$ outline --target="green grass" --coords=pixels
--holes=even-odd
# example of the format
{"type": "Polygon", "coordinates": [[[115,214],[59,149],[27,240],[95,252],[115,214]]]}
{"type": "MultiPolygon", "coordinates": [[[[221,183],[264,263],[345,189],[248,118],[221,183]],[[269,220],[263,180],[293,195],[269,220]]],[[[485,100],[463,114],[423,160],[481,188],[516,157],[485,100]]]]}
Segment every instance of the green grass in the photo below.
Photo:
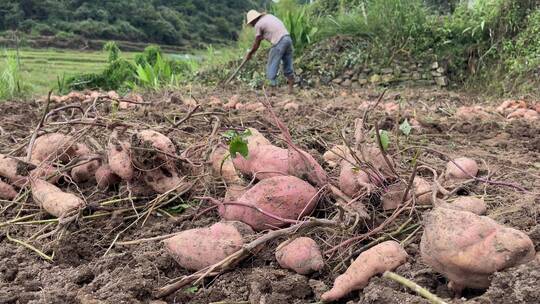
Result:
{"type": "MultiPolygon", "coordinates": [[[[31,93],[34,95],[45,95],[49,90],[54,89],[57,83],[57,76],[61,76],[65,74],[66,78],[80,73],[99,72],[103,70],[107,64],[107,53],[100,51],[81,51],[50,49],[24,49],[19,51],[19,59],[20,61],[23,81],[31,87],[31,93]]],[[[5,62],[6,52],[0,49],[0,71],[5,68],[5,62]]],[[[123,52],[122,56],[131,61],[134,59],[136,53],[123,52]]],[[[15,54],[16,50],[11,49],[6,50],[8,54],[15,54]]]]}

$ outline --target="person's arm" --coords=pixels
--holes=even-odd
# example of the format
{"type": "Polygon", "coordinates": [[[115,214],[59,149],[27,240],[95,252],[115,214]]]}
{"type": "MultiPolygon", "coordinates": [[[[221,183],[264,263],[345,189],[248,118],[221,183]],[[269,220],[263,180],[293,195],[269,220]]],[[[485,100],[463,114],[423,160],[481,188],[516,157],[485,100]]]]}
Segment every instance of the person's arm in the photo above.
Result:
{"type": "Polygon", "coordinates": [[[251,49],[248,53],[246,57],[247,60],[250,60],[255,53],[256,53],[260,46],[262,39],[263,41],[263,36],[261,35],[257,35],[259,36],[256,36],[254,43],[251,49]]]}

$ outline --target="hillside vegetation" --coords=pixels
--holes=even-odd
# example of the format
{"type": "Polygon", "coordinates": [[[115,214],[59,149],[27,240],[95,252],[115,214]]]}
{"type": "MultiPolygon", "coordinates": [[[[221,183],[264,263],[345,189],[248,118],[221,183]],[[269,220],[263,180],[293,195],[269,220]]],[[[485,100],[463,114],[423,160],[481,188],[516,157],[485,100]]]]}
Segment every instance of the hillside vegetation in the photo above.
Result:
{"type": "Polygon", "coordinates": [[[125,40],[183,46],[198,46],[203,43],[219,43],[230,42],[237,38],[246,11],[252,8],[257,8],[262,1],[250,0],[186,0],[180,1],[168,0],[3,0],[0,3],[0,31],[16,30],[37,36],[52,36],[67,37],[78,35],[88,39],[125,40]]]}

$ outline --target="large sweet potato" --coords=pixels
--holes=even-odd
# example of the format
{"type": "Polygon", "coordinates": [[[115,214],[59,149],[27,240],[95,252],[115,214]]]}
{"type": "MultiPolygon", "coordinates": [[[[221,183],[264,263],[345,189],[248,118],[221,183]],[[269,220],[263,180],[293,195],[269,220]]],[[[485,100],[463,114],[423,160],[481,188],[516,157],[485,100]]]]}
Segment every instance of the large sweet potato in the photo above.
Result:
{"type": "Polygon", "coordinates": [[[425,226],[420,245],[422,258],[425,263],[448,278],[454,290],[459,293],[465,287],[480,289],[487,288],[490,284],[490,277],[494,272],[528,262],[535,257],[534,245],[529,237],[520,231],[503,226],[488,217],[479,216],[470,212],[453,210],[445,208],[437,208],[425,216],[425,226]]]}
{"type": "Polygon", "coordinates": [[[463,196],[458,198],[451,203],[443,203],[438,205],[437,207],[447,208],[455,210],[468,211],[478,215],[482,215],[486,213],[487,209],[486,203],[485,203],[484,199],[467,196],[463,196]]]}
{"type": "Polygon", "coordinates": [[[85,206],[84,201],[75,195],[70,193],[65,192],[52,184],[43,180],[31,178],[31,186],[32,196],[35,202],[36,202],[46,211],[50,214],[57,217],[62,217],[81,209],[85,206]]]}
{"type": "Polygon", "coordinates": [[[89,161],[91,159],[100,157],[96,154],[87,154],[77,163],[81,165],[74,167],[71,171],[71,176],[76,183],[80,183],[90,181],[95,179],[95,174],[100,166],[100,160],[96,159],[89,161]]]}
{"type": "Polygon", "coordinates": [[[31,156],[32,162],[40,163],[46,160],[53,162],[59,161],[60,162],[67,162],[76,156],[77,147],[75,145],[73,137],[59,133],[50,133],[38,137],[35,141],[31,156]]]}
{"type": "Polygon", "coordinates": [[[109,142],[108,147],[108,162],[109,166],[113,172],[124,180],[129,181],[133,178],[134,174],[134,169],[133,167],[130,149],[130,144],[126,142],[120,141],[113,136],[112,136],[109,142]]]}
{"type": "Polygon", "coordinates": [[[36,167],[32,164],[27,164],[15,158],[13,158],[0,154],[0,175],[8,180],[10,184],[11,184],[17,187],[23,187],[27,182],[27,174],[36,167]]]}
{"type": "Polygon", "coordinates": [[[14,187],[9,184],[4,182],[1,179],[0,182],[0,199],[6,200],[10,200],[14,199],[17,195],[18,194],[14,187]]]}
{"type": "MultiPolygon", "coordinates": [[[[136,135],[139,141],[147,143],[155,149],[162,152],[174,155],[176,151],[175,147],[172,141],[166,136],[158,132],[151,130],[141,130],[136,135]]],[[[164,158],[167,157],[164,155],[160,155],[164,158]]]]}
{"type": "Polygon", "coordinates": [[[219,222],[207,228],[199,228],[183,231],[178,234],[164,241],[166,247],[175,260],[183,267],[190,270],[199,270],[219,262],[228,256],[241,249],[245,241],[245,236],[253,233],[253,230],[247,225],[242,222],[219,222]]]}
{"type": "Polygon", "coordinates": [[[324,266],[324,263],[322,255],[318,246],[313,239],[306,237],[301,237],[289,242],[287,241],[279,245],[276,251],[276,258],[280,266],[287,269],[290,269],[300,274],[309,274],[313,272],[321,270],[324,266]]]}
{"type": "Polygon", "coordinates": [[[288,175],[288,154],[287,150],[273,145],[261,145],[250,149],[247,158],[245,158],[241,155],[237,154],[232,160],[235,168],[243,174],[250,176],[254,176],[259,180],[279,176],[288,175]]]}
{"type": "Polygon", "coordinates": [[[179,185],[184,183],[183,179],[179,175],[173,168],[160,167],[154,170],[146,171],[144,173],[144,179],[145,183],[158,193],[163,193],[179,188],[179,185]]]}
{"type": "Polygon", "coordinates": [[[111,169],[108,164],[103,164],[96,170],[95,175],[95,179],[97,183],[98,188],[101,189],[106,189],[113,185],[120,183],[121,180],[120,177],[115,174],[114,173],[111,169]]]}
{"type": "Polygon", "coordinates": [[[232,220],[244,222],[256,230],[260,230],[269,229],[286,225],[283,221],[264,214],[253,208],[246,206],[235,205],[234,203],[238,203],[255,207],[275,216],[285,219],[295,220],[299,217],[309,214],[316,207],[318,200],[317,190],[308,183],[294,176],[280,176],[262,180],[243,194],[238,200],[230,204],[226,203],[219,208],[219,212],[222,218],[226,220],[232,220]]]}
{"type": "Polygon", "coordinates": [[[310,182],[315,185],[321,187],[328,183],[328,177],[326,173],[319,163],[315,159],[313,156],[306,152],[293,147],[288,147],[288,172],[289,174],[310,182]]]}
{"type": "Polygon", "coordinates": [[[345,296],[352,291],[362,289],[368,284],[370,278],[377,274],[381,274],[387,271],[393,270],[405,262],[407,258],[407,254],[400,244],[394,241],[386,241],[360,254],[358,258],[354,261],[344,274],[337,277],[335,281],[332,289],[322,295],[321,298],[324,302],[335,301],[345,296]]]}

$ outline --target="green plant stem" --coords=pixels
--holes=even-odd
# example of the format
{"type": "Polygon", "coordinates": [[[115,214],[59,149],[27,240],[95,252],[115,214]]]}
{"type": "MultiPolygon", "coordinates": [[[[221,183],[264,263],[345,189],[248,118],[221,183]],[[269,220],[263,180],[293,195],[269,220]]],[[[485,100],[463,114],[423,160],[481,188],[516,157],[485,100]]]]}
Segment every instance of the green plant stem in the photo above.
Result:
{"type": "Polygon", "coordinates": [[[54,257],[54,253],[50,256],[44,253],[38,249],[31,245],[23,241],[16,239],[12,238],[9,234],[10,233],[6,233],[6,236],[8,240],[23,246],[33,251],[46,260],[50,262],[52,262],[54,257]]]}
{"type": "Polygon", "coordinates": [[[395,273],[388,271],[386,271],[383,275],[384,278],[387,278],[395,281],[402,285],[407,287],[411,289],[415,292],[429,301],[434,304],[448,304],[435,295],[431,293],[426,289],[420,286],[412,281],[405,278],[395,273]]]}

